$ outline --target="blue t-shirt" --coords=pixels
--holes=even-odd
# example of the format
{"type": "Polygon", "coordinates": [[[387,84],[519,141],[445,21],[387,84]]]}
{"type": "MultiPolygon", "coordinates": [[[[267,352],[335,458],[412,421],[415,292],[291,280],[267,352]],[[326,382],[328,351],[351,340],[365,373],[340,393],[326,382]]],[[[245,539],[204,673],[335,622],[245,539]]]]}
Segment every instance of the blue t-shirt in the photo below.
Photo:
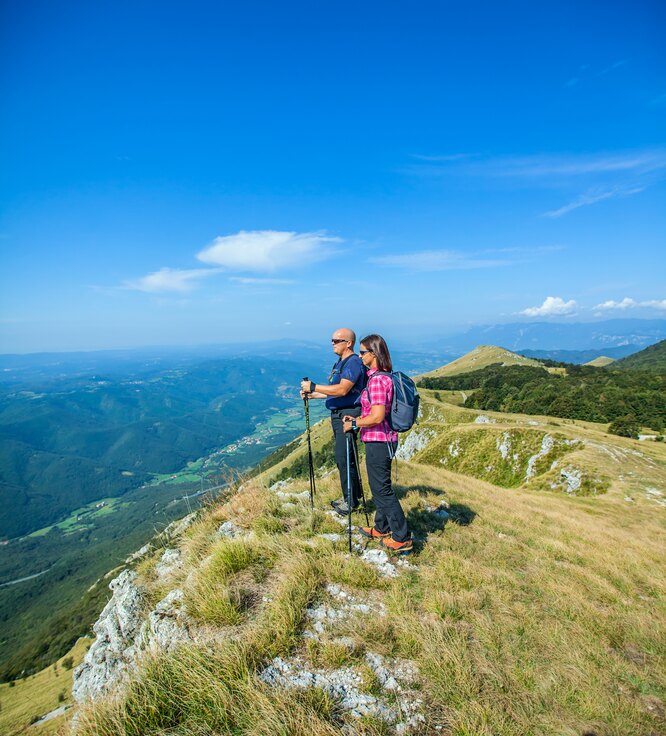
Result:
{"type": "Polygon", "coordinates": [[[342,378],[353,382],[353,387],[347,395],[339,397],[328,397],[326,401],[326,407],[330,410],[345,408],[350,408],[354,406],[359,405],[361,393],[364,387],[365,377],[365,368],[359,356],[354,354],[343,360],[339,360],[334,366],[329,381],[329,385],[339,384],[342,378]]]}

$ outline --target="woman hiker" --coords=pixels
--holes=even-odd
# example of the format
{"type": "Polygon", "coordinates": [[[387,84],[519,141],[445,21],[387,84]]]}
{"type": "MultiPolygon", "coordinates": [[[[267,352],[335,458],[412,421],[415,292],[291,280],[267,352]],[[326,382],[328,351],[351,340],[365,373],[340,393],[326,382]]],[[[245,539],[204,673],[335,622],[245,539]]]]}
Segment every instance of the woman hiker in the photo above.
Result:
{"type": "Polygon", "coordinates": [[[413,544],[404,513],[391,484],[391,463],[397,447],[398,434],[391,430],[386,419],[390,411],[393,394],[393,383],[391,377],[382,372],[392,372],[392,362],[386,342],[380,335],[372,334],[361,340],[359,354],[367,371],[368,381],[367,387],[361,394],[361,418],[355,418],[349,415],[344,417],[344,429],[347,433],[360,427],[360,438],[365,444],[368,479],[376,509],[374,528],[359,528],[360,534],[372,539],[378,539],[383,546],[395,553],[405,554],[412,551],[413,544]]]}

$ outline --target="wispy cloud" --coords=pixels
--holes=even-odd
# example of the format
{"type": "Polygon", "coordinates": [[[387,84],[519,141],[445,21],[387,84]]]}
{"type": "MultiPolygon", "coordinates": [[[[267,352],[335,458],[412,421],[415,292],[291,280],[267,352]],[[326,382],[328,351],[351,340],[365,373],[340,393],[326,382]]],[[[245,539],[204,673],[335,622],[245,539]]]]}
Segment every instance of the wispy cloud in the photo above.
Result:
{"type": "Polygon", "coordinates": [[[625,297],[621,301],[609,300],[595,306],[594,309],[602,311],[611,310],[624,310],[638,308],[651,308],[661,310],[666,310],[666,299],[637,301],[629,297],[625,297]]]}
{"type": "Polygon", "coordinates": [[[666,168],[666,150],[649,150],[610,154],[548,155],[538,155],[501,158],[489,163],[489,173],[501,176],[526,178],[583,176],[594,174],[623,173],[629,172],[642,174],[666,168]]]}
{"type": "Polygon", "coordinates": [[[432,155],[413,154],[412,157],[418,160],[430,162],[439,162],[443,163],[448,162],[459,162],[475,158],[480,155],[476,153],[456,153],[454,154],[432,155]]]}
{"type": "Polygon", "coordinates": [[[196,286],[199,280],[219,273],[220,269],[174,269],[165,267],[138,279],[125,281],[122,288],[132,290],[136,290],[150,293],[169,292],[189,292],[196,286]]]}
{"type": "Polygon", "coordinates": [[[615,187],[609,190],[605,191],[588,192],[579,196],[575,199],[567,204],[555,210],[544,212],[544,216],[552,218],[557,218],[581,207],[592,205],[605,200],[621,197],[627,197],[638,193],[644,191],[645,187],[637,187],[629,188],[615,187]]]}
{"type": "Polygon", "coordinates": [[[666,175],[666,147],[609,152],[587,153],[536,154],[512,156],[496,156],[464,154],[412,156],[418,160],[402,169],[404,174],[431,177],[461,177],[467,180],[477,178],[506,182],[508,186],[550,189],[570,189],[572,199],[564,205],[543,213],[545,217],[558,218],[577,209],[611,199],[631,196],[643,191],[666,175]]]}
{"type": "Polygon", "coordinates": [[[585,154],[551,153],[511,156],[477,156],[456,154],[447,156],[425,155],[414,156],[425,163],[421,164],[413,164],[404,171],[408,173],[438,176],[457,174],[492,177],[524,179],[547,179],[567,177],[578,177],[609,174],[624,174],[641,175],[666,169],[666,149],[656,148],[613,152],[604,152],[585,154]]]}
{"type": "Polygon", "coordinates": [[[626,60],[619,60],[606,67],[596,74],[597,77],[604,76],[609,73],[623,66],[627,63],[626,60]]]}
{"type": "Polygon", "coordinates": [[[481,258],[450,250],[424,250],[410,253],[383,256],[367,259],[372,263],[383,266],[407,269],[413,271],[437,271],[474,269],[496,267],[509,265],[510,261],[506,259],[497,259],[481,258]]]}
{"type": "Polygon", "coordinates": [[[564,316],[574,314],[577,306],[575,300],[564,301],[561,297],[556,297],[548,296],[540,306],[528,307],[518,313],[525,316],[533,317],[564,316]]]}
{"type": "Polygon", "coordinates": [[[243,285],[290,285],[296,283],[294,280],[286,279],[267,278],[245,277],[240,277],[232,276],[228,280],[243,285]]]}
{"type": "Polygon", "coordinates": [[[331,237],[321,232],[308,232],[304,233],[265,230],[261,231],[241,231],[237,234],[218,237],[206,248],[197,254],[198,260],[234,271],[269,272],[289,268],[302,267],[330,257],[335,251],[332,245],[341,242],[340,238],[331,237]]]}
{"type": "Polygon", "coordinates": [[[576,76],[571,77],[564,85],[565,88],[573,87],[583,83],[588,83],[596,78],[604,76],[627,64],[626,60],[618,60],[595,73],[591,65],[587,64],[581,65],[576,73],[576,76]]]}

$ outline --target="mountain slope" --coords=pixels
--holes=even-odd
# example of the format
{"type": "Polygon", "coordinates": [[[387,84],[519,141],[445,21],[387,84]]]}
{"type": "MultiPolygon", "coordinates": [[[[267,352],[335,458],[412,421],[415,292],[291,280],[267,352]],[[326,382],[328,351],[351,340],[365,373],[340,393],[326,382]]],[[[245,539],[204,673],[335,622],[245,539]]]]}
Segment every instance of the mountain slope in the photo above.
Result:
{"type": "MultiPolygon", "coordinates": [[[[306,448],[303,436],[272,458],[277,462],[243,484],[231,496],[203,511],[178,542],[155,546],[120,586],[127,593],[136,588],[144,603],[135,626],[146,633],[149,647],[137,676],[115,699],[102,696],[79,710],[79,736],[107,736],[147,732],[334,735],[346,724],[357,734],[378,734],[397,732],[468,734],[657,733],[664,728],[664,681],[658,658],[666,627],[666,573],[662,551],[666,540],[665,447],[607,436],[603,426],[580,422],[554,422],[552,418],[469,411],[437,400],[434,392],[424,390],[422,420],[402,441],[398,490],[417,543],[417,552],[405,565],[389,561],[373,542],[348,554],[344,523],[330,513],[329,501],[339,494],[337,478],[320,470],[314,515],[309,511],[307,477],[272,483],[282,471],[297,468],[306,448]],[[158,644],[161,624],[171,625],[166,643],[158,644]]],[[[79,674],[78,694],[95,661],[106,651],[103,636],[79,674]]],[[[318,449],[331,438],[326,422],[313,428],[318,449]]],[[[139,649],[128,636],[117,656],[135,658],[139,649]]]]}
{"type": "Polygon", "coordinates": [[[522,356],[500,347],[484,345],[480,345],[465,355],[441,367],[422,375],[421,377],[435,377],[456,375],[480,369],[492,364],[511,365],[521,365],[538,367],[542,365],[539,361],[522,356]]]}
{"type": "Polygon", "coordinates": [[[600,356],[583,364],[587,366],[598,367],[605,367],[612,364],[616,362],[616,360],[612,358],[605,356],[600,356]]]}
{"type": "Polygon", "coordinates": [[[639,352],[615,362],[612,369],[628,369],[647,370],[653,372],[666,373],[666,339],[662,341],[650,346],[639,352]]]}

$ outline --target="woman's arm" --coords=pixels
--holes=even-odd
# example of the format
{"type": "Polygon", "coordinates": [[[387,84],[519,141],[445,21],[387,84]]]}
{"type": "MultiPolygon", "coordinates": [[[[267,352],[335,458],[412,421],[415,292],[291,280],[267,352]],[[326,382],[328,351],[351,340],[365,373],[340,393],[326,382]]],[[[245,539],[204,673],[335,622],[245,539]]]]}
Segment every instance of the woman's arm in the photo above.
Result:
{"type": "MultiPolygon", "coordinates": [[[[371,406],[370,412],[366,417],[360,418],[355,418],[357,428],[370,428],[382,423],[384,421],[386,412],[385,406],[381,404],[371,406]]],[[[344,431],[350,431],[352,428],[351,422],[354,417],[349,416],[345,416],[343,427],[344,431]]]]}

